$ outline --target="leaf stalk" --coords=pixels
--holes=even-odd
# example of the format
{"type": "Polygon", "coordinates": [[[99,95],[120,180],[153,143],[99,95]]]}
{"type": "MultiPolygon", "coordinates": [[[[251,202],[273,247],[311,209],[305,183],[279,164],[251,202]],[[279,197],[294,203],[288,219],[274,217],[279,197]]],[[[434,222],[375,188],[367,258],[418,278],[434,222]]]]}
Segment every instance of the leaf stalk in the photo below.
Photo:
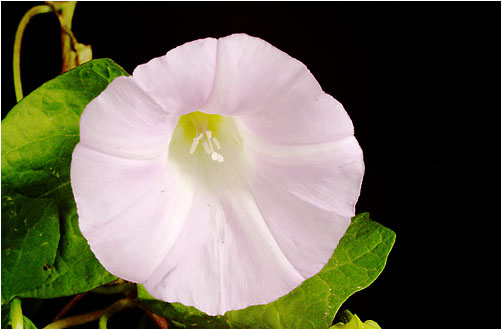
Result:
{"type": "Polygon", "coordinates": [[[24,327],[23,317],[21,305],[21,301],[19,298],[15,297],[16,298],[13,298],[10,304],[10,315],[11,319],[12,329],[23,329],[24,327]]]}

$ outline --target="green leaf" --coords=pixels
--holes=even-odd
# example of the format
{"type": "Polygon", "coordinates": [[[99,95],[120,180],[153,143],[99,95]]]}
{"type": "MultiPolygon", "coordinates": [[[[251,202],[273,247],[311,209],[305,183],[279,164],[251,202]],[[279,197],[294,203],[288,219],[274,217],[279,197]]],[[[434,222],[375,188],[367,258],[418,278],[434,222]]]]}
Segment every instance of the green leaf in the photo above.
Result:
{"type": "MultiPolygon", "coordinates": [[[[104,269],[95,258],[78,227],[78,219],[70,183],[70,168],[72,151],[79,140],[79,118],[86,105],[103,91],[112,80],[127,73],[110,59],[99,59],[84,64],[46,83],[20,101],[8,114],[2,122],[2,191],[8,190],[31,199],[51,201],[56,208],[59,221],[60,238],[52,268],[47,278],[39,285],[16,295],[21,297],[50,298],[71,295],[86,291],[116,279],[104,269]]],[[[16,276],[19,272],[9,268],[5,273],[13,273],[6,276],[16,276]]]]}
{"type": "Polygon", "coordinates": [[[2,248],[1,252],[2,278],[2,301],[7,302],[13,297],[41,285],[49,276],[54,266],[59,239],[59,221],[57,208],[54,201],[49,199],[29,199],[17,194],[10,195],[3,190],[2,195],[2,248]]]}
{"type": "Polygon", "coordinates": [[[353,217],[352,222],[328,263],[318,274],[305,281],[298,287],[288,294],[269,304],[252,306],[241,310],[230,311],[221,316],[212,317],[192,307],[187,307],[177,303],[167,303],[156,300],[147,293],[142,286],[138,286],[138,296],[141,303],[154,312],[165,317],[176,325],[192,328],[207,328],[212,327],[229,328],[330,328],[335,315],[342,304],[352,294],[369,286],[378,276],[382,271],[395,240],[395,232],[371,220],[368,213],[363,213],[353,217]]]}

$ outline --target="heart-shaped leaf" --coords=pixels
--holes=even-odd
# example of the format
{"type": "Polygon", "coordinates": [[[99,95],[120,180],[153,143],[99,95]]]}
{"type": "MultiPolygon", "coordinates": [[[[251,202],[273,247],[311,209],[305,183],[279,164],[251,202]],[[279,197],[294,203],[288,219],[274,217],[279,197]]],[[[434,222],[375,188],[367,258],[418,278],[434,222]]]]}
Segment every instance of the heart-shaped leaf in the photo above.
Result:
{"type": "MultiPolygon", "coordinates": [[[[38,235],[44,232],[38,223],[49,217],[58,217],[58,233],[60,237],[50,273],[43,279],[37,275],[37,280],[29,285],[25,284],[5,287],[2,279],[2,290],[20,297],[49,298],[64,296],[87,291],[115,279],[97,261],[78,227],[78,219],[70,183],[70,168],[72,152],[79,139],[79,118],[87,104],[102,92],[114,78],[128,74],[110,59],[99,59],[84,64],[46,83],[21,100],[8,114],[2,122],[2,192],[7,191],[27,198],[17,197],[10,201],[20,205],[11,205],[10,209],[21,210],[32,207],[31,213],[26,210],[27,224],[34,226],[26,235],[38,235]]],[[[2,259],[2,277],[9,279],[18,276],[24,276],[18,266],[11,264],[5,267],[2,259]]],[[[36,256],[39,247],[24,243],[16,253],[36,256]]],[[[9,251],[10,245],[4,243],[4,228],[10,227],[2,216],[2,256],[9,251]]],[[[21,237],[15,239],[29,240],[29,236],[21,237]]],[[[7,236],[12,234],[9,228],[7,236]]],[[[2,207],[2,215],[6,212],[2,207]]]]}

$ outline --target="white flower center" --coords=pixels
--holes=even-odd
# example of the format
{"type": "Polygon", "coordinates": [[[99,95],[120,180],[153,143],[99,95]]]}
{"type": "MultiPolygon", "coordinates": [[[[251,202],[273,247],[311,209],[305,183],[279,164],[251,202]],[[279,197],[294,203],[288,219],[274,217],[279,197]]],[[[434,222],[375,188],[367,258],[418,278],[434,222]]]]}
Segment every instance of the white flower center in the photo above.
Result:
{"type": "Polygon", "coordinates": [[[206,113],[195,111],[179,117],[177,125],[172,136],[168,151],[168,162],[176,166],[179,175],[187,180],[198,190],[207,190],[213,193],[221,189],[226,189],[236,183],[243,174],[244,167],[248,162],[244,149],[244,143],[240,135],[237,122],[234,117],[206,113]]]}
{"type": "Polygon", "coordinates": [[[214,165],[228,161],[227,156],[235,155],[237,150],[241,150],[241,139],[236,127],[235,120],[231,117],[204,113],[199,111],[195,111],[180,117],[172,138],[170,146],[170,153],[172,157],[182,158],[188,161],[198,162],[199,166],[207,160],[214,165]]]}

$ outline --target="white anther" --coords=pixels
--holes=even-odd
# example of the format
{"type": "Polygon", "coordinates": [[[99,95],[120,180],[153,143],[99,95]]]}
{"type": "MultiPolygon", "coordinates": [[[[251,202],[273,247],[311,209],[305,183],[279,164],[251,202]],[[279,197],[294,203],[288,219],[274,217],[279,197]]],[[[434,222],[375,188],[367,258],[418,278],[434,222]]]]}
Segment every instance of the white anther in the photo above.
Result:
{"type": "Polygon", "coordinates": [[[194,153],[201,139],[204,150],[207,154],[211,155],[211,159],[215,161],[222,162],[224,161],[224,157],[218,153],[214,150],[213,143],[218,151],[220,148],[220,144],[218,140],[214,137],[212,137],[212,133],[210,130],[206,130],[194,137],[190,150],[190,154],[194,153]]]}
{"type": "Polygon", "coordinates": [[[220,145],[218,139],[217,141],[216,137],[214,137],[210,140],[212,140],[218,150],[220,149],[220,145]]]}
{"type": "Polygon", "coordinates": [[[195,151],[198,144],[200,140],[205,135],[202,133],[200,134],[194,138],[193,137],[193,142],[190,149],[190,154],[193,154],[195,151]]]}
{"type": "Polygon", "coordinates": [[[210,139],[207,139],[211,153],[214,153],[215,152],[211,141],[210,139]]]}
{"type": "Polygon", "coordinates": [[[208,142],[205,138],[202,142],[203,147],[205,151],[207,154],[211,154],[211,151],[209,147],[208,142]]]}
{"type": "Polygon", "coordinates": [[[196,137],[197,141],[199,141],[203,138],[204,134],[202,133],[201,133],[196,137]]]}
{"type": "Polygon", "coordinates": [[[193,154],[195,151],[198,144],[198,142],[194,137],[193,142],[190,149],[190,154],[193,154]]]}

